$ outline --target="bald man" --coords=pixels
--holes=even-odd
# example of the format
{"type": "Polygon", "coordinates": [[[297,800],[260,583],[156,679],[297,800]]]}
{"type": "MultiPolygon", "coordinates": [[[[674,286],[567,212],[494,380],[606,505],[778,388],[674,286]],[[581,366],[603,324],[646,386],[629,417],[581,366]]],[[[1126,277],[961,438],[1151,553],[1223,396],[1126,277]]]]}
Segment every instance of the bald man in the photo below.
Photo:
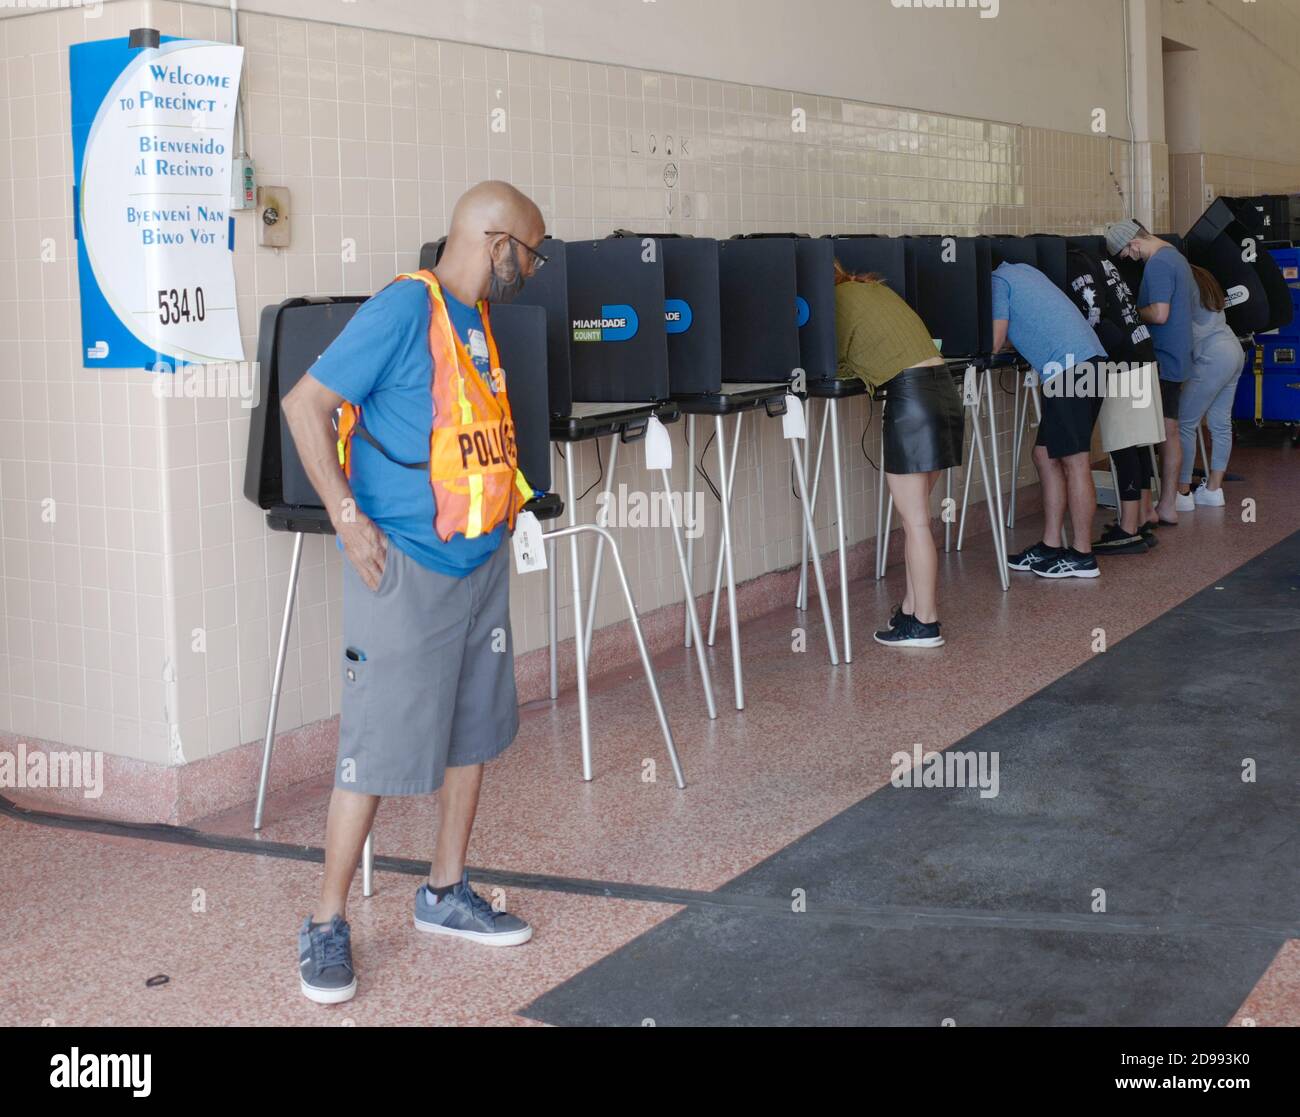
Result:
{"type": "Polygon", "coordinates": [[[485,763],[500,754],[516,737],[518,718],[508,600],[508,548],[501,546],[521,505],[531,494],[517,468],[505,377],[496,360],[488,303],[510,301],[545,258],[537,251],[546,232],[540,209],[525,195],[504,182],[481,182],[456,203],[443,256],[433,271],[400,276],[368,300],[282,403],[302,463],[332,521],[344,556],[342,696],[336,777],[327,820],[325,867],[319,903],[299,931],[299,970],[303,995],[321,1004],[351,1000],[357,987],[345,910],[348,892],[381,796],[440,794],[438,827],[429,877],[416,892],[413,920],[418,930],[499,946],[521,945],[533,932],[524,920],[494,908],[471,888],[464,865],[485,763]]]}

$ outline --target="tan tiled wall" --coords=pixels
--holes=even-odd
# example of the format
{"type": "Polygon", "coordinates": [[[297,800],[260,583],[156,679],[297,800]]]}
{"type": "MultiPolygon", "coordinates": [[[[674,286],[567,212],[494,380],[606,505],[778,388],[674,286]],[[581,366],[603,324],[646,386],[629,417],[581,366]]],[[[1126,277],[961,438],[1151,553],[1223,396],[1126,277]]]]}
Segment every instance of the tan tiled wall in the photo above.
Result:
{"type": "MultiPolygon", "coordinates": [[[[252,214],[237,216],[238,309],[251,359],[260,308],[292,294],[369,293],[415,262],[420,243],[443,232],[451,204],[468,183],[490,176],[508,178],[539,200],[553,234],[569,239],[602,236],[616,227],[725,237],[739,231],[866,232],[1090,232],[1127,211],[1128,145],[1108,139],[348,28],[244,15],[249,139],[262,182],[291,188],[293,246],[282,252],[252,247],[252,214]],[[489,131],[489,109],[506,108],[506,132],[489,131]],[[791,131],[792,109],[806,108],[807,132],[791,131]],[[669,160],[679,170],[675,186],[664,184],[669,160]]],[[[167,33],[224,39],[227,14],[195,5],[114,3],[89,31],[76,10],[0,20],[0,78],[9,96],[0,120],[0,340],[0,514],[4,639],[0,655],[0,731],[107,750],[159,763],[189,762],[261,737],[289,563],[290,539],[266,531],[261,514],[241,497],[249,412],[236,400],[156,399],[146,372],[81,370],[71,205],[66,46],[75,40],[116,36],[147,20],[167,33]],[[45,523],[42,502],[52,496],[58,516],[45,523]],[[192,650],[201,629],[207,650],[192,650]]],[[[737,577],[745,579],[795,562],[799,543],[786,446],[775,422],[749,418],[736,477],[737,577]]],[[[279,727],[289,729],[336,712],[340,565],[331,543],[308,538],[279,727]]],[[[680,599],[671,544],[662,531],[623,531],[633,588],[644,611],[680,599]]],[[[850,540],[873,533],[877,475],[858,447],[868,412],[861,401],[844,410],[850,540]]],[[[545,643],[544,582],[537,576],[515,580],[511,612],[520,651],[545,643]]],[[[1160,145],[1139,152],[1141,185],[1168,216],[1160,145]]],[[[712,582],[717,504],[706,502],[706,534],[696,551],[696,583],[712,582]]],[[[615,479],[636,491],[649,488],[639,447],[624,447],[615,479]]],[[[583,446],[576,459],[580,490],[597,481],[595,450],[583,446]]],[[[602,624],[622,617],[608,578],[599,605],[602,624]]],[[[823,500],[816,514],[823,548],[832,537],[831,503],[823,500]]],[[[999,395],[1001,428],[1009,427],[1009,396],[999,395]]],[[[685,479],[678,426],[676,481],[685,479]]]]}

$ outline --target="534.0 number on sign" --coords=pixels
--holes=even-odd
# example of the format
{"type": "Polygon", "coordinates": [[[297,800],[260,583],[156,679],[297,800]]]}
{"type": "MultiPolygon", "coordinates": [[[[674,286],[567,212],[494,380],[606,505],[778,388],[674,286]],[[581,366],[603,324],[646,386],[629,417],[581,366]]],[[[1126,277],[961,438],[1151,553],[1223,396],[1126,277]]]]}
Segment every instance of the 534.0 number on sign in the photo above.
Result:
{"type": "Polygon", "coordinates": [[[196,287],[192,290],[187,288],[163,290],[157,291],[159,320],[164,325],[195,321],[202,322],[205,317],[205,299],[202,287],[196,287]]]}

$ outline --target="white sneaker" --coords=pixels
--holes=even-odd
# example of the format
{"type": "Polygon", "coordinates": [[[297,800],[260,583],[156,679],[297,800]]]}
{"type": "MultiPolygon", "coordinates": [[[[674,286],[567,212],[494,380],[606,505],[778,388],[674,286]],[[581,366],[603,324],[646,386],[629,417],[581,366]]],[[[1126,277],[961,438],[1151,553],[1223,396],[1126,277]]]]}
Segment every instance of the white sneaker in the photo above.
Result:
{"type": "Polygon", "coordinates": [[[1177,493],[1175,507],[1176,512],[1189,512],[1194,510],[1198,502],[1193,492],[1186,493],[1188,494],[1177,493]]]}
{"type": "Polygon", "coordinates": [[[1192,493],[1195,505],[1214,507],[1225,507],[1225,497],[1222,489],[1212,490],[1203,484],[1192,493]]]}

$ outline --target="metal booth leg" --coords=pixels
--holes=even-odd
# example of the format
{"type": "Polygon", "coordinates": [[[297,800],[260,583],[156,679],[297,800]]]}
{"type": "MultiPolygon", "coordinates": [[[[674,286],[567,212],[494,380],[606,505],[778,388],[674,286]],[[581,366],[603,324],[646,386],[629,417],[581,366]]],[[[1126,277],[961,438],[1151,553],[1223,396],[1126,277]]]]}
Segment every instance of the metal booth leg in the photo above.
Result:
{"type": "MultiPolygon", "coordinates": [[[[991,370],[984,369],[984,389],[987,402],[987,415],[989,430],[989,451],[992,467],[993,493],[994,503],[987,506],[1001,579],[1005,589],[1009,589],[1009,577],[1006,573],[1007,547],[1006,532],[1002,491],[997,427],[991,370]]],[[[986,501],[988,496],[986,484],[986,501]]]]}
{"type": "Polygon", "coordinates": [[[851,663],[851,644],[846,546],[846,536],[840,432],[840,418],[838,414],[838,400],[830,399],[827,405],[830,414],[832,439],[832,461],[834,473],[837,531],[837,544],[839,564],[844,661],[851,663]]]}
{"type": "MultiPolygon", "coordinates": [[[[598,537],[591,576],[590,591],[585,629],[585,658],[589,663],[596,616],[597,596],[603,558],[604,539],[598,537]]],[[[621,440],[619,435],[615,434],[611,439],[611,447],[605,482],[603,507],[608,510],[612,492],[619,445],[621,440]]],[[[596,439],[597,451],[600,439],[596,439]]]]}
{"type": "MultiPolygon", "coordinates": [[[[694,537],[691,529],[698,529],[699,525],[693,520],[695,505],[695,415],[686,415],[687,473],[686,499],[683,508],[683,519],[685,526],[686,567],[688,571],[693,570],[694,537]]],[[[690,616],[685,616],[684,621],[684,646],[690,648],[693,636],[690,616]]]]}
{"type": "MultiPolygon", "coordinates": [[[[881,407],[879,448],[878,453],[878,481],[876,531],[876,556],[875,577],[878,582],[884,577],[887,557],[886,499],[887,484],[883,458],[884,452],[884,437],[883,430],[884,412],[888,400],[881,400],[881,407]]],[[[892,501],[891,493],[888,500],[892,501]]]]}
{"type": "Polygon", "coordinates": [[[549,682],[550,700],[555,701],[558,697],[558,672],[557,668],[558,650],[558,611],[556,575],[557,548],[554,540],[547,540],[548,573],[547,577],[548,595],[549,682]]]}
{"type": "Polygon", "coordinates": [[[660,471],[669,512],[673,538],[682,576],[685,597],[686,623],[694,641],[698,668],[704,690],[709,719],[716,719],[717,713],[708,665],[699,623],[690,569],[682,539],[682,532],[672,500],[672,491],[669,473],[666,469],[660,471]]]}
{"type": "MultiPolygon", "coordinates": [[[[830,417],[833,400],[824,402],[821,429],[817,445],[810,497],[814,513],[816,507],[820,489],[820,477],[826,438],[827,423],[830,417]]],[[[808,584],[807,571],[810,541],[805,528],[802,533],[801,564],[796,603],[796,609],[802,611],[807,609],[808,593],[808,584]]],[[[809,481],[807,470],[808,464],[807,452],[802,456],[804,475],[803,480],[806,488],[809,481]]],[[[811,400],[807,400],[805,404],[811,417],[811,400]]]]}
{"type": "Polygon", "coordinates": [[[736,416],[735,436],[730,463],[726,460],[725,431],[722,415],[715,416],[715,436],[718,447],[721,480],[724,486],[721,492],[722,532],[719,577],[715,582],[709,640],[710,645],[714,642],[719,599],[721,568],[725,566],[728,594],[729,625],[733,664],[733,677],[736,710],[744,709],[743,679],[737,606],[736,601],[731,505],[742,413],[736,416]]]}
{"type": "Polygon", "coordinates": [[[258,832],[262,827],[263,815],[268,785],[270,764],[274,743],[276,723],[296,591],[300,573],[304,536],[301,531],[295,534],[283,617],[274,671],[264,739],[263,755],[256,802],[253,829],[258,832]]]}
{"type": "MultiPolygon", "coordinates": [[[[878,579],[882,579],[885,575],[887,569],[889,540],[892,534],[892,514],[894,507],[894,498],[891,490],[886,498],[885,518],[881,559],[881,564],[878,574],[878,579]]],[[[885,483],[888,488],[886,478],[885,483]]]]}
{"type": "Polygon", "coordinates": [[[944,549],[946,554],[951,551],[952,538],[952,518],[951,514],[952,502],[952,467],[945,469],[944,526],[944,549]]]}
{"type": "Polygon", "coordinates": [[[1033,372],[1028,372],[1016,379],[1015,411],[1011,486],[1008,502],[1009,506],[1006,524],[1008,529],[1013,529],[1016,516],[1019,471],[1023,455],[1024,436],[1030,401],[1028,397],[1033,394],[1033,385],[1025,382],[1027,377],[1032,376],[1033,372]]]}
{"type": "Polygon", "coordinates": [[[374,855],[373,830],[367,834],[363,848],[362,867],[362,880],[363,896],[367,898],[372,897],[374,890],[374,855]]]}
{"type": "Polygon", "coordinates": [[[831,613],[820,555],[816,543],[811,511],[809,506],[807,487],[804,482],[804,465],[800,439],[790,437],[789,441],[794,461],[796,481],[799,487],[799,493],[805,527],[811,542],[811,554],[826,634],[829,654],[832,665],[839,663],[831,613]]]}
{"type": "MultiPolygon", "coordinates": [[[[558,622],[557,577],[557,551],[555,540],[547,540],[548,639],[549,663],[549,695],[552,702],[558,699],[558,622]]],[[[554,455],[554,444],[548,448],[548,453],[554,455]]]]}
{"type": "MultiPolygon", "coordinates": [[[[580,533],[593,533],[603,537],[609,549],[629,611],[629,616],[648,685],[674,773],[678,788],[685,788],[684,777],[663,704],[655,672],[640,625],[634,599],[613,537],[603,528],[591,524],[575,525],[544,533],[544,538],[556,538],[568,536],[573,543],[580,533]]],[[[583,664],[579,666],[579,693],[585,720],[585,705],[586,685],[583,664]]],[[[590,781],[590,741],[587,737],[584,750],[584,779],[590,781]]],[[[581,657],[582,642],[579,635],[575,644],[581,657]]],[[[575,582],[579,582],[576,562],[574,562],[575,582]]]]}
{"type": "Polygon", "coordinates": [[[576,443],[570,443],[565,457],[566,493],[570,533],[570,563],[572,570],[573,594],[574,636],[580,728],[583,780],[592,780],[592,761],[589,717],[586,648],[582,625],[582,582],[577,534],[576,505],[576,489],[574,477],[574,459],[576,455],[576,443]]]}
{"type": "MultiPolygon", "coordinates": [[[[963,486],[963,494],[957,534],[956,549],[959,553],[963,548],[967,513],[976,458],[973,453],[964,471],[963,486]]],[[[980,434],[979,413],[982,403],[982,395],[978,393],[973,401],[965,401],[966,413],[970,421],[972,433],[972,451],[978,446],[981,451],[980,461],[981,471],[985,468],[982,456],[982,441],[980,434]]]]}
{"type": "MultiPolygon", "coordinates": [[[[715,417],[715,439],[718,443],[718,451],[720,478],[720,500],[724,508],[724,528],[729,530],[730,499],[731,486],[734,482],[735,463],[737,462],[743,412],[737,414],[731,453],[729,476],[722,431],[724,424],[720,417],[715,417]]],[[[726,568],[726,550],[720,543],[711,604],[708,642],[711,647],[715,642],[723,575],[726,568]]]]}
{"type": "MultiPolygon", "coordinates": [[[[981,481],[985,492],[986,506],[991,510],[995,508],[994,500],[990,485],[990,472],[987,462],[983,436],[977,411],[972,411],[972,427],[975,451],[980,468],[981,481]]],[[[995,530],[994,546],[998,563],[999,581],[1005,593],[1009,588],[1009,578],[1004,557],[1001,554],[997,535],[995,530]]],[[[962,547],[960,530],[958,548],[962,547]]]]}

